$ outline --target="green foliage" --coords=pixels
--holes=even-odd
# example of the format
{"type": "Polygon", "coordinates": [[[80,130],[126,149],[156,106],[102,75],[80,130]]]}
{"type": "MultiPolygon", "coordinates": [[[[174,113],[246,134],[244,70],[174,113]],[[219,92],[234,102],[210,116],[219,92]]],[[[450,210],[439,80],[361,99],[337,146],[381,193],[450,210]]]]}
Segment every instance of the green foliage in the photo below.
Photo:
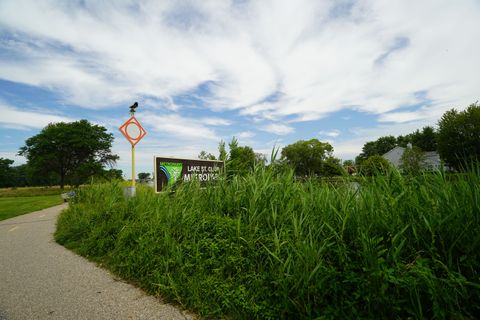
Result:
{"type": "Polygon", "coordinates": [[[251,172],[255,165],[256,156],[252,148],[248,146],[244,146],[242,147],[238,145],[238,140],[234,137],[229,144],[230,151],[228,160],[226,164],[226,168],[228,176],[237,175],[245,175],[251,172]]]}
{"type": "Polygon", "coordinates": [[[149,179],[150,179],[150,173],[149,173],[142,172],[138,174],[138,179],[143,182],[149,179]]]}
{"type": "Polygon", "coordinates": [[[439,123],[438,138],[438,152],[447,165],[457,170],[461,170],[464,165],[473,161],[478,161],[480,158],[480,106],[476,103],[469,106],[466,110],[459,112],[453,109],[444,113],[439,123]]]}
{"type": "Polygon", "coordinates": [[[290,166],[293,167],[297,176],[312,176],[316,175],[323,176],[328,176],[340,174],[341,170],[339,160],[332,157],[333,148],[329,143],[321,142],[317,139],[312,139],[310,140],[300,140],[283,148],[281,154],[281,159],[290,166]]]}
{"type": "Polygon", "coordinates": [[[410,143],[414,146],[419,148],[423,151],[437,151],[437,134],[433,127],[428,126],[419,131],[418,129],[414,132],[405,136],[397,136],[397,145],[404,147],[407,147],[408,143],[410,143]]]}
{"type": "Polygon", "coordinates": [[[400,168],[404,174],[417,175],[421,173],[425,168],[426,164],[425,163],[425,155],[423,151],[418,147],[414,146],[410,148],[407,147],[402,155],[401,160],[400,168]]]}
{"type": "Polygon", "coordinates": [[[219,160],[224,161],[228,160],[227,159],[227,154],[226,150],[225,143],[222,139],[219,144],[219,160]]]}
{"type": "Polygon", "coordinates": [[[198,158],[198,159],[207,160],[216,160],[215,156],[210,153],[207,153],[207,152],[203,150],[199,153],[198,158]]]}
{"type": "Polygon", "coordinates": [[[449,178],[440,173],[405,178],[393,171],[386,176],[351,180],[345,179],[334,187],[311,180],[300,182],[294,179],[294,171],[280,172],[259,168],[249,175],[218,181],[215,188],[202,188],[195,182],[183,184],[173,193],[154,194],[151,189],[138,188],[136,198],[125,200],[119,183],[92,186],[79,191],[77,202],[60,216],[55,237],[58,242],[109,267],[115,273],[138,284],[149,292],[174,301],[206,318],[221,319],[474,319],[480,312],[480,204],[479,199],[480,169],[477,165],[473,172],[449,178]]]}
{"type": "Polygon", "coordinates": [[[382,155],[386,153],[395,147],[397,143],[397,139],[393,136],[385,136],[373,141],[367,142],[363,147],[360,155],[356,159],[356,164],[362,164],[362,162],[375,155],[382,155]]]}
{"type": "Polygon", "coordinates": [[[103,174],[106,179],[110,181],[111,180],[123,180],[123,171],[120,169],[108,169],[110,170],[105,170],[104,174],[103,174]]]}
{"type": "Polygon", "coordinates": [[[25,145],[20,150],[19,154],[25,156],[28,160],[28,164],[31,169],[35,171],[38,176],[48,178],[50,174],[56,174],[59,178],[62,189],[67,179],[72,183],[77,185],[85,181],[88,177],[100,173],[104,164],[112,165],[119,157],[111,153],[111,146],[114,138],[112,134],[107,133],[106,128],[98,125],[93,125],[86,120],[81,120],[76,122],[66,123],[62,122],[50,124],[46,127],[38,134],[26,140],[25,145]]]}
{"type": "Polygon", "coordinates": [[[11,165],[12,163],[13,165],[14,161],[9,159],[4,158],[0,158],[0,188],[10,187],[14,185],[13,180],[13,173],[11,165]]]}
{"type": "Polygon", "coordinates": [[[360,173],[367,176],[386,175],[391,169],[391,164],[386,159],[379,155],[373,155],[363,162],[361,166],[360,173]]]}

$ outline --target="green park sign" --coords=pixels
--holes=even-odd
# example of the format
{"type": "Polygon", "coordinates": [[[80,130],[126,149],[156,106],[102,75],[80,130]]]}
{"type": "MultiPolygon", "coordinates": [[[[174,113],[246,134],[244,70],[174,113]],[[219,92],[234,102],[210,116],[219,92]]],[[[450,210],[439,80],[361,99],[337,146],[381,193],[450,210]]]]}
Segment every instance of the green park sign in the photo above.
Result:
{"type": "Polygon", "coordinates": [[[154,156],[154,160],[155,192],[161,192],[164,187],[168,185],[173,185],[178,182],[184,181],[186,182],[194,180],[200,181],[200,183],[205,184],[208,182],[216,180],[224,167],[224,161],[208,160],[184,159],[161,157],[154,156]]]}

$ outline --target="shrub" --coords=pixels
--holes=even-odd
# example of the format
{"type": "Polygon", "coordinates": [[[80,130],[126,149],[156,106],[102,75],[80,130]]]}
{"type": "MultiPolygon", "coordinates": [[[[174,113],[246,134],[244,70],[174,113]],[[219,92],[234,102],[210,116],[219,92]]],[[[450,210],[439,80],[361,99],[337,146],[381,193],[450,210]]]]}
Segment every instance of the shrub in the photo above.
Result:
{"type": "Polygon", "coordinates": [[[313,180],[297,181],[292,170],[275,174],[274,170],[259,169],[243,178],[234,176],[228,181],[220,180],[215,187],[202,189],[196,182],[180,185],[174,193],[167,192],[157,195],[147,188],[140,188],[135,198],[125,201],[119,183],[98,185],[80,190],[77,202],[60,216],[56,236],[58,242],[104,264],[121,276],[138,284],[152,294],[159,294],[197,312],[207,318],[267,319],[290,318],[336,318],[347,319],[370,318],[473,318],[480,313],[480,199],[478,190],[480,169],[477,165],[472,172],[449,179],[441,173],[404,178],[395,171],[373,178],[357,179],[360,188],[347,178],[334,186],[313,180]]]}

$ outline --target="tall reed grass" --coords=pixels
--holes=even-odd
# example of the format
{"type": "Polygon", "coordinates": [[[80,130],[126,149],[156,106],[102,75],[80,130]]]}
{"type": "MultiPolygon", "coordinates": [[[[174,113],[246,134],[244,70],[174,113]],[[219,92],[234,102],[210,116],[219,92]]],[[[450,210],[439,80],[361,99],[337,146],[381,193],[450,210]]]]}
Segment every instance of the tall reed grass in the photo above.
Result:
{"type": "Polygon", "coordinates": [[[358,180],[360,188],[354,187],[348,177],[333,185],[314,180],[296,181],[292,171],[278,173],[259,168],[247,177],[219,181],[214,187],[202,188],[195,182],[181,185],[174,191],[157,195],[147,188],[138,190],[136,199],[124,200],[120,185],[116,183],[92,186],[79,191],[77,202],[60,216],[55,237],[58,242],[107,266],[119,275],[136,283],[151,293],[167,297],[207,318],[264,319],[292,318],[353,319],[409,318],[474,319],[480,312],[480,167],[475,167],[468,173],[452,179],[441,172],[414,177],[405,177],[393,171],[386,176],[358,180]]]}

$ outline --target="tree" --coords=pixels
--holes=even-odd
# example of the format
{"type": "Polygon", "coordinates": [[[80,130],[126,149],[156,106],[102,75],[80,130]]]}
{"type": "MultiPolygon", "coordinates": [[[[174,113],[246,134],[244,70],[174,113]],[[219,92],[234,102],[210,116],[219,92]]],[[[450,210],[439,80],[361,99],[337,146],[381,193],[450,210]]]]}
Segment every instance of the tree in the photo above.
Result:
{"type": "Polygon", "coordinates": [[[2,188],[14,186],[13,175],[13,170],[11,166],[10,165],[14,163],[14,161],[9,159],[4,158],[0,158],[0,188],[2,188]]]}
{"type": "Polygon", "coordinates": [[[199,154],[198,157],[199,159],[206,160],[216,160],[215,156],[210,153],[205,152],[207,151],[202,150],[199,154]]]}
{"type": "Polygon", "coordinates": [[[376,140],[365,143],[362,149],[362,153],[356,158],[356,163],[359,164],[366,160],[370,157],[374,155],[382,155],[386,153],[395,147],[397,143],[397,139],[393,136],[385,136],[379,138],[376,140]]]}
{"type": "Polygon", "coordinates": [[[337,176],[346,174],[348,172],[342,167],[341,162],[341,160],[332,156],[331,156],[326,159],[326,160],[323,166],[322,175],[331,177],[332,176],[337,176]]]}
{"type": "Polygon", "coordinates": [[[400,169],[401,169],[403,173],[413,175],[418,175],[421,171],[425,169],[425,155],[423,151],[417,146],[410,147],[412,148],[407,147],[401,157],[400,169]]]}
{"type": "Polygon", "coordinates": [[[67,179],[74,181],[78,184],[95,174],[102,169],[104,165],[113,165],[119,157],[111,153],[111,146],[114,138],[111,133],[107,133],[107,129],[98,125],[93,125],[86,120],[82,120],[69,123],[61,122],[47,125],[40,133],[26,140],[25,145],[20,149],[19,154],[26,157],[29,165],[40,175],[47,176],[52,173],[58,175],[60,182],[60,187],[63,189],[67,179]]]}
{"type": "Polygon", "coordinates": [[[433,127],[427,126],[422,129],[422,131],[416,130],[416,131],[405,136],[397,136],[397,145],[404,147],[407,147],[408,143],[410,143],[414,146],[418,147],[424,151],[437,151],[437,134],[433,127]]]}
{"type": "Polygon", "coordinates": [[[281,159],[294,168],[295,172],[298,176],[315,175],[324,175],[324,167],[326,160],[332,156],[333,148],[329,143],[321,142],[317,139],[312,139],[310,140],[300,140],[283,148],[281,155],[281,159]]]}
{"type": "Polygon", "coordinates": [[[150,180],[150,173],[148,173],[142,172],[138,174],[138,179],[142,182],[146,182],[149,178],[150,180]]]}
{"type": "Polygon", "coordinates": [[[373,155],[363,162],[360,169],[360,173],[367,176],[384,175],[390,170],[391,166],[389,162],[384,158],[380,155],[373,155]]]}
{"type": "Polygon", "coordinates": [[[459,112],[454,108],[444,113],[438,124],[438,151],[441,157],[449,167],[459,170],[473,161],[478,161],[480,158],[480,105],[476,103],[469,106],[466,110],[459,112]]]}
{"type": "Polygon", "coordinates": [[[123,180],[123,171],[120,169],[109,169],[104,172],[104,175],[107,180],[123,180]]]}
{"type": "Polygon", "coordinates": [[[254,152],[252,148],[248,146],[244,146],[242,147],[238,145],[238,141],[234,136],[229,144],[230,154],[227,163],[227,167],[229,175],[235,174],[240,175],[244,175],[252,171],[254,167],[256,157],[254,152]]]}
{"type": "Polygon", "coordinates": [[[225,143],[222,139],[219,144],[219,160],[222,161],[226,161],[227,159],[227,154],[226,150],[225,143]]]}

